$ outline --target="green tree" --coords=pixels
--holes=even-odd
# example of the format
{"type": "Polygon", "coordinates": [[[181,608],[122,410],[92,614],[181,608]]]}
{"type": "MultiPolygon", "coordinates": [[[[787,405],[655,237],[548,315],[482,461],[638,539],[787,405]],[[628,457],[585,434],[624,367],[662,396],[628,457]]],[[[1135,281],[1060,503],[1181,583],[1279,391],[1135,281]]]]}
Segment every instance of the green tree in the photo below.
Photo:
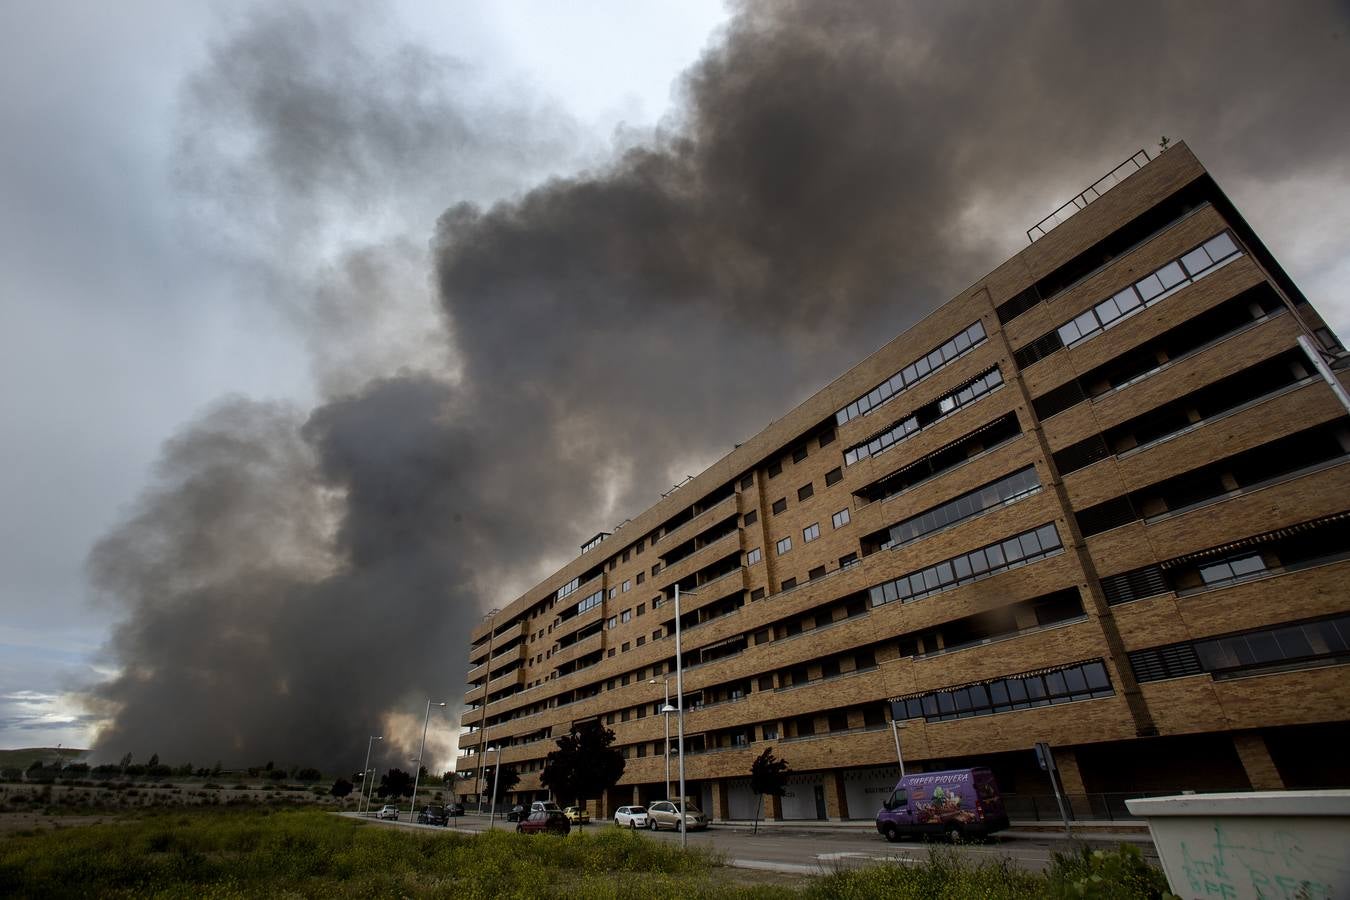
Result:
{"type": "Polygon", "coordinates": [[[345,798],[353,792],[354,788],[353,783],[343,778],[338,778],[334,783],[330,789],[330,794],[335,797],[343,801],[343,805],[345,808],[345,798]]]}
{"type": "Polygon", "coordinates": [[[155,752],[149,759],[146,765],[149,767],[153,767],[158,765],[160,761],[159,755],[155,752]]]}
{"type": "Polygon", "coordinates": [[[551,790],[561,803],[569,804],[573,802],[599,798],[603,792],[617,783],[626,768],[622,753],[611,747],[615,736],[613,731],[603,727],[596,719],[573,726],[571,731],[557,739],[557,749],[547,755],[544,768],[540,776],[540,783],[551,790]]]}
{"type": "Polygon", "coordinates": [[[496,787],[494,793],[494,779],[498,777],[498,766],[488,769],[485,784],[485,796],[490,800],[495,797],[498,803],[503,802],[507,794],[517,786],[520,780],[520,774],[512,767],[503,765],[500,769],[500,783],[496,787]]]}
{"type": "Polygon", "coordinates": [[[133,756],[129,751],[122,758],[119,765],[120,770],[124,774],[130,765],[132,764],[133,756]]]}
{"type": "Polygon", "coordinates": [[[765,795],[781,797],[785,791],[786,777],[790,768],[785,760],[775,758],[772,747],[768,747],[758,756],[752,764],[750,776],[751,791],[758,795],[758,801],[753,832],[757,835],[757,828],[763,806],[763,799],[765,795]]]}
{"type": "Polygon", "coordinates": [[[285,770],[281,769],[271,769],[268,773],[267,777],[274,781],[282,781],[287,778],[287,774],[285,770]]]}
{"type": "Polygon", "coordinates": [[[393,797],[411,797],[413,792],[413,775],[396,768],[391,770],[382,776],[380,783],[376,789],[376,793],[380,798],[393,797]]]}
{"type": "Polygon", "coordinates": [[[295,776],[299,781],[306,782],[318,782],[322,777],[321,772],[314,768],[308,768],[299,769],[295,776]]]}

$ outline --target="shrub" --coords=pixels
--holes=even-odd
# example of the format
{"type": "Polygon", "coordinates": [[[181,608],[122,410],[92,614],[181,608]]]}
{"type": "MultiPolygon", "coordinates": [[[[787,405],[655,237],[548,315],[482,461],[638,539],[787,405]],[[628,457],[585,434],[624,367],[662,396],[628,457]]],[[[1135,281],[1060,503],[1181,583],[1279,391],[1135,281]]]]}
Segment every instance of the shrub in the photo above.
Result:
{"type": "Polygon", "coordinates": [[[1136,898],[1158,898],[1171,897],[1165,875],[1161,870],[1147,863],[1136,846],[1123,844],[1113,851],[1092,850],[1085,846],[1053,854],[1048,879],[1051,896],[1064,898],[1089,897],[1105,900],[1132,900],[1136,898]]]}

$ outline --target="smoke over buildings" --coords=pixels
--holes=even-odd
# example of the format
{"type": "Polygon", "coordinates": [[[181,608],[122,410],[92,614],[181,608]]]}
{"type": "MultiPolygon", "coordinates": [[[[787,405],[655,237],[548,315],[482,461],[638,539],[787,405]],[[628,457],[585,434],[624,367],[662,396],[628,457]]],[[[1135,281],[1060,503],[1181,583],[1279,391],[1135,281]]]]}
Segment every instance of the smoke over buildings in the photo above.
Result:
{"type": "Polygon", "coordinates": [[[110,719],[96,747],[105,757],[152,747],[167,759],[354,764],[368,734],[397,727],[389,759],[407,756],[409,718],[429,696],[453,701],[463,693],[468,631],[486,608],[510,599],[569,557],[584,538],[646,508],[658,492],[747,438],[728,429],[746,414],[766,422],[984,272],[1020,242],[1025,227],[1129,154],[1165,134],[1186,138],[1231,190],[1267,173],[1342,186],[1350,177],[1339,93],[1350,80],[1346,5],[1193,4],[775,3],[744,3],[678,85],[676,105],[655,133],[598,162],[573,121],[542,104],[476,94],[472,73],[412,45],[363,45],[361,24],[274,13],[241,24],[185,91],[182,184],[202,221],[217,226],[245,284],[268,295],[307,336],[322,400],[315,410],[228,399],[170,440],[142,502],[92,552],[94,585],[127,613],[108,649],[122,674],[90,690],[90,702],[110,719]]]}

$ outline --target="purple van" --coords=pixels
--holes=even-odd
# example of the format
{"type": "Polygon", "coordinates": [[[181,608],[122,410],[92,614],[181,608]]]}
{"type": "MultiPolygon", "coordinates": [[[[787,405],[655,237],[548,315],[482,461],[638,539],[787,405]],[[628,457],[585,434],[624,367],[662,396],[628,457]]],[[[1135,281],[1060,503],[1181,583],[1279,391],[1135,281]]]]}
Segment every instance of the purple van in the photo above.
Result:
{"type": "Polygon", "coordinates": [[[965,836],[983,836],[1009,827],[1009,822],[996,781],[991,771],[985,768],[972,768],[915,774],[903,776],[876,816],[876,829],[889,841],[895,842],[905,836],[944,834],[955,840],[965,836]]]}

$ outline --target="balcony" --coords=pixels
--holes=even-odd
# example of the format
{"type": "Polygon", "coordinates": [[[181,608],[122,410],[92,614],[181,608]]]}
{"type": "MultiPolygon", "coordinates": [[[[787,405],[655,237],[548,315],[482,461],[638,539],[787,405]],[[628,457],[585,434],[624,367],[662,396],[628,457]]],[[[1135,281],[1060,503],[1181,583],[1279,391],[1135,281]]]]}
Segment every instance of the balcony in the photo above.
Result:
{"type": "Polygon", "coordinates": [[[523,668],[519,668],[493,679],[489,682],[487,687],[489,696],[501,690],[511,686],[523,686],[525,679],[525,672],[523,668]]]}
{"type": "Polygon", "coordinates": [[[732,494],[667,533],[660,536],[651,546],[656,547],[667,548],[677,546],[713,523],[737,513],[737,494],[732,494]]]}
{"type": "Polygon", "coordinates": [[[586,655],[603,649],[604,643],[604,631],[599,631],[594,634],[579,640],[564,648],[554,651],[548,662],[556,668],[586,655]]]}
{"type": "Polygon", "coordinates": [[[676,582],[695,573],[720,558],[740,551],[740,531],[733,531],[723,537],[701,548],[693,553],[661,571],[657,579],[663,587],[672,585],[676,582]]]}

